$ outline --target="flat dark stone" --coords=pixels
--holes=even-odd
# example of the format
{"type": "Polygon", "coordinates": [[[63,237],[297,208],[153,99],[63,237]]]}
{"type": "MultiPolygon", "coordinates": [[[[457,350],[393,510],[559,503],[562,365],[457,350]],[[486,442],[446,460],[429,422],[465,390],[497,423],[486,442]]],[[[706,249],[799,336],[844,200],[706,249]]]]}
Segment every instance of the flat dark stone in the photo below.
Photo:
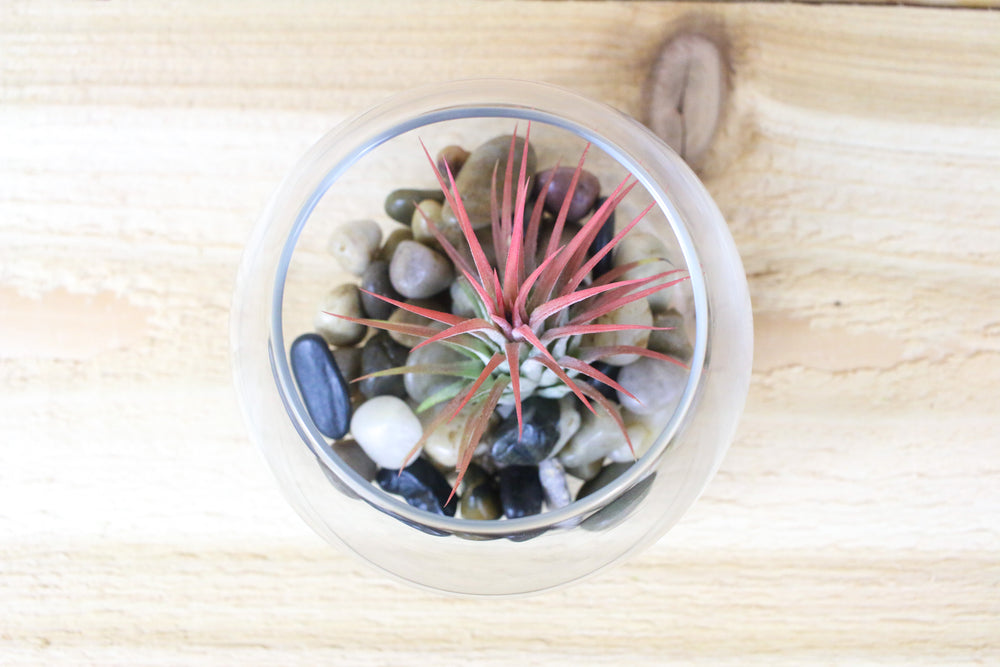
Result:
{"type": "Polygon", "coordinates": [[[516,412],[512,412],[498,427],[491,449],[492,458],[500,465],[533,465],[544,459],[552,450],[559,438],[558,424],[560,415],[560,408],[557,400],[535,397],[522,401],[523,430],[520,435],[516,412]]]}
{"type": "Polygon", "coordinates": [[[510,466],[500,470],[500,496],[504,514],[508,519],[513,519],[537,514],[541,512],[543,500],[543,490],[540,480],[537,466],[510,466]]]}
{"type": "Polygon", "coordinates": [[[351,406],[348,387],[325,340],[317,334],[309,333],[297,337],[291,345],[289,355],[292,372],[308,413],[319,431],[325,436],[336,439],[343,437],[348,431],[351,415],[351,406]]]}
{"type": "MultiPolygon", "coordinates": [[[[592,258],[603,248],[614,239],[615,231],[615,213],[613,210],[604,224],[592,242],[587,254],[588,258],[592,258]]],[[[590,274],[595,278],[597,278],[611,270],[613,267],[612,257],[614,252],[609,252],[599,261],[590,274]]],[[[594,207],[595,211],[603,205],[606,198],[599,198],[594,207]]]]}
{"type": "MultiPolygon", "coordinates": [[[[395,341],[385,331],[380,331],[367,341],[362,349],[361,372],[364,375],[405,365],[409,350],[395,341]]],[[[359,390],[365,397],[372,398],[376,396],[389,395],[405,399],[407,395],[402,374],[381,377],[367,378],[358,382],[359,390]]]]}
{"type": "Polygon", "coordinates": [[[451,489],[443,474],[425,459],[419,458],[401,471],[386,469],[381,469],[376,473],[375,480],[384,491],[401,496],[409,505],[425,511],[446,516],[454,516],[458,503],[458,496],[454,497],[446,504],[451,489]]]}

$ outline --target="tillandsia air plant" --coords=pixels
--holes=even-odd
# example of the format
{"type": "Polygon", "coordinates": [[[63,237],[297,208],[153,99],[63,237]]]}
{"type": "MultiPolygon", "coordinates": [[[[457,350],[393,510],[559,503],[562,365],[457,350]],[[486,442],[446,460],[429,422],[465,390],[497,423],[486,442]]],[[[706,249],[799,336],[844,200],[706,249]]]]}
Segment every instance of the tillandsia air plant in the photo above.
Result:
{"type": "Polygon", "coordinates": [[[452,363],[401,366],[373,373],[369,377],[414,373],[454,377],[453,381],[426,398],[415,410],[419,413],[444,404],[424,428],[423,436],[412,448],[404,461],[412,460],[435,429],[464,415],[465,420],[458,452],[457,476],[450,493],[455,495],[494,411],[501,405],[514,407],[520,434],[523,430],[522,403],[531,396],[558,398],[571,394],[590,412],[603,411],[615,421],[629,447],[635,452],[624,421],[615,406],[583,376],[639,400],[593,364],[617,355],[638,355],[680,364],[674,357],[636,345],[593,345],[594,335],[637,329],[652,330],[665,328],[651,325],[596,321],[616,310],[688,279],[683,268],[631,279],[625,275],[654,258],[626,263],[595,276],[595,269],[653,207],[651,203],[599,249],[592,249],[598,234],[637,183],[629,173],[614,190],[572,234],[565,233],[576,227],[567,220],[590,145],[585,146],[554,220],[542,220],[555,168],[534,188],[526,169],[531,127],[529,123],[517,161],[517,129],[512,136],[502,179],[502,188],[498,188],[499,161],[493,170],[490,223],[496,259],[491,264],[466,210],[449,163],[445,160],[439,168],[421,141],[445,200],[457,219],[460,235],[448,235],[418,206],[422,218],[467,285],[463,285],[477,315],[470,318],[411,304],[367,291],[369,295],[437,324],[426,325],[332,315],[371,327],[423,339],[413,350],[430,345],[445,345],[461,354],[464,360],[452,363]]]}

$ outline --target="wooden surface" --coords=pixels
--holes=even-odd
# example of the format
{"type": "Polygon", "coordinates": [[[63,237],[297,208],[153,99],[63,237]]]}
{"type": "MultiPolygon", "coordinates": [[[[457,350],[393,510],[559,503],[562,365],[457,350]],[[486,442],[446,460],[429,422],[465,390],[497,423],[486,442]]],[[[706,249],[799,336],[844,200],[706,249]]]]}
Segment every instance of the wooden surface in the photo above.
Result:
{"type": "Polygon", "coordinates": [[[1000,659],[1000,37],[1000,14],[960,9],[743,4],[190,2],[7,2],[0,6],[0,664],[494,665],[527,664],[996,664],[1000,659]],[[230,382],[227,327],[232,283],[243,243],[267,198],[299,155],[329,126],[410,84],[487,74],[550,80],[640,115],[641,85],[658,46],[676,25],[713,24],[731,40],[733,89],[723,126],[703,174],[729,221],[749,274],[756,319],[755,371],[745,419],[721,471],[689,515],[657,545],[623,565],[577,586],[528,599],[481,601],[439,597],[397,584],[321,543],[287,507],[242,427],[230,382]]]}

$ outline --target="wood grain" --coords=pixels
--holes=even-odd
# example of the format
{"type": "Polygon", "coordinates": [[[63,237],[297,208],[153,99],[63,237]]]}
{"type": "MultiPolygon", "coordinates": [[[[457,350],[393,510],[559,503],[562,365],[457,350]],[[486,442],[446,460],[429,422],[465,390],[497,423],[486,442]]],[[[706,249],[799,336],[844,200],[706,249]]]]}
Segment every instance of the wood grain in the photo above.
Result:
{"type": "Polygon", "coordinates": [[[1000,660],[1000,424],[995,400],[1000,371],[1000,14],[952,9],[744,4],[383,2],[187,2],[170,3],[5,3],[0,9],[0,661],[7,664],[543,664],[990,664],[1000,660]],[[730,223],[750,277],[758,341],[752,390],[740,432],[716,480],[685,520],[648,552],[589,581],[535,598],[485,601],[445,598],[398,585],[322,544],[288,508],[246,436],[230,389],[227,327],[232,283],[243,242],[267,198],[299,155],[334,123],[411,84],[488,74],[538,79],[568,86],[639,116],[646,69],[671,30],[691,23],[719,28],[732,44],[732,95],[702,176],[730,223]]]}

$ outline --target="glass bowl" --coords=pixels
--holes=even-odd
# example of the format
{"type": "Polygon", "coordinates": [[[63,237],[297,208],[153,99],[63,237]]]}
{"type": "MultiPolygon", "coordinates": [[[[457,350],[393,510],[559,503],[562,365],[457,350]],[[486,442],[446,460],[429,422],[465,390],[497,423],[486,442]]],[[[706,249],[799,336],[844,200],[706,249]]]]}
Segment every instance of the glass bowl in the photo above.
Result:
{"type": "Polygon", "coordinates": [[[330,131],[299,162],[278,189],[253,232],[239,268],[231,322],[231,342],[235,381],[248,427],[292,506],[319,535],[400,579],[429,589],[469,595],[523,594],[559,586],[587,576],[654,542],[674,525],[699,496],[719,466],[735,430],[748,390],[752,353],[752,314],[743,267],[722,215],[697,177],[670,148],[630,116],[574,93],[545,84],[504,80],[471,80],[419,88],[398,95],[330,131]],[[341,273],[323,249],[334,223],[381,216],[387,231],[391,225],[380,210],[387,192],[399,187],[436,185],[418,139],[434,150],[448,144],[474,144],[529,124],[541,165],[559,155],[572,166],[585,142],[593,144],[586,166],[601,177],[602,188],[630,172],[640,185],[632,193],[641,201],[656,203],[643,228],[657,235],[690,276],[677,300],[686,312],[692,350],[687,383],[675,411],[661,417],[648,449],[615,482],[563,508],[521,518],[486,521],[452,518],[420,511],[362,478],[336,454],[309,417],[290,372],[288,349],[292,338],[311,329],[317,303],[327,287],[356,277],[341,273]]]}

